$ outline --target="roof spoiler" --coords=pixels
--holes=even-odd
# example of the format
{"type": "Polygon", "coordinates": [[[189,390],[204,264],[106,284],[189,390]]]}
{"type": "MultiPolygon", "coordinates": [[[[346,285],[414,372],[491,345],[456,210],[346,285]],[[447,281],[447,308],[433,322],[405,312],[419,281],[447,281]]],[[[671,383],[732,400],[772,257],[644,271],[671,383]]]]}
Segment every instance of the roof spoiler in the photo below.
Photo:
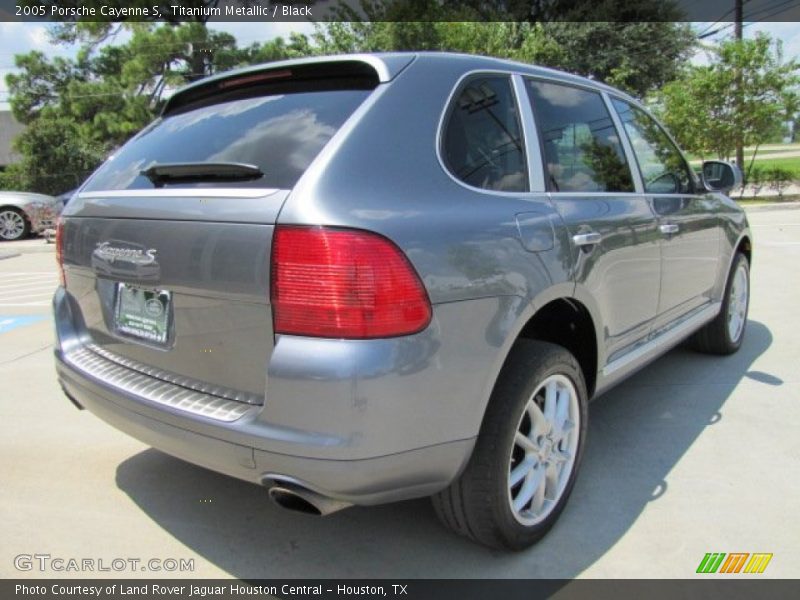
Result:
{"type": "Polygon", "coordinates": [[[162,111],[163,116],[183,111],[201,104],[219,101],[243,90],[271,86],[285,87],[287,83],[309,82],[323,80],[361,80],[366,84],[371,81],[370,87],[390,81],[414,60],[415,53],[374,55],[358,54],[324,57],[316,57],[267,63],[231,71],[207,78],[181,88],[168,99],[162,111]]]}

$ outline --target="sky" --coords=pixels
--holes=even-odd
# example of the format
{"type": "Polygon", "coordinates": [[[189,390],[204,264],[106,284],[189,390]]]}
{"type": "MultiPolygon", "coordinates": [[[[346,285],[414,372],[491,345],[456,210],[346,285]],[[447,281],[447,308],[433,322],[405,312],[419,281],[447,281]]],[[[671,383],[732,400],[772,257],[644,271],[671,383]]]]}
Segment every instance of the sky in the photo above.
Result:
{"type": "MultiPolygon", "coordinates": [[[[14,55],[26,53],[33,50],[39,50],[50,56],[61,55],[67,57],[75,56],[76,47],[54,46],[50,44],[46,25],[30,23],[0,22],[0,110],[8,110],[8,92],[4,77],[14,70],[14,55]]],[[[293,31],[307,34],[313,32],[314,27],[311,23],[283,22],[235,23],[214,23],[212,28],[229,32],[236,37],[240,46],[259,41],[265,41],[281,36],[287,37],[293,31]]],[[[784,56],[787,59],[800,56],[800,22],[760,22],[744,25],[744,37],[751,37],[761,30],[783,41],[784,56]]],[[[732,27],[728,27],[719,33],[704,40],[707,46],[731,34],[732,27]]],[[[691,61],[697,64],[705,64],[708,60],[708,53],[701,48],[691,61]]],[[[710,23],[695,23],[695,28],[700,31],[719,29],[722,25],[710,23]]]]}

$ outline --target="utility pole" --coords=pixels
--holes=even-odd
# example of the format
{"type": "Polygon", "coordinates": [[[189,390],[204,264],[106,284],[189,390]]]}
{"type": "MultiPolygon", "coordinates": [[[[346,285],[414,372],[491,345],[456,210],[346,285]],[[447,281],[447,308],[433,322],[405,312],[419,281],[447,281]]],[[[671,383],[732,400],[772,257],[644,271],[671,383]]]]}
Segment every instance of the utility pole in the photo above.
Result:
{"type": "MultiPolygon", "coordinates": [[[[735,0],[734,29],[734,36],[737,43],[743,39],[743,0],[735,0]]],[[[737,132],[736,139],[736,163],[740,170],[744,171],[744,141],[741,132],[737,132]]],[[[741,116],[742,96],[742,89],[743,83],[741,70],[738,70],[735,77],[737,113],[741,116]]]]}

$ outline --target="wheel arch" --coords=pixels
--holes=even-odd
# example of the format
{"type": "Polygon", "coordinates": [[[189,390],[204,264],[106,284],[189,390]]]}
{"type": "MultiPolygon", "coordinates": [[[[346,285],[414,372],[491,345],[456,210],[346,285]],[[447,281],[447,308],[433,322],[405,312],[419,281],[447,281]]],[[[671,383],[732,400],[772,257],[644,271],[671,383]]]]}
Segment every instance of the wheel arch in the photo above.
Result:
{"type": "Polygon", "coordinates": [[[597,383],[599,352],[597,321],[589,307],[571,294],[564,293],[568,290],[573,293],[574,287],[560,289],[561,294],[552,293],[543,301],[529,305],[527,310],[520,315],[516,328],[510,334],[486,395],[485,414],[491,400],[492,393],[503,375],[510,358],[520,340],[540,340],[560,345],[572,353],[578,362],[584,377],[589,399],[593,396],[597,383]]]}
{"type": "Polygon", "coordinates": [[[591,398],[596,387],[598,366],[598,348],[595,321],[586,305],[573,297],[562,297],[550,301],[535,312],[518,334],[517,339],[527,339],[544,341],[556,344],[565,348],[576,358],[584,377],[589,397],[591,398]]]}
{"type": "Polygon", "coordinates": [[[746,258],[748,262],[748,265],[752,265],[752,242],[750,238],[749,234],[745,233],[741,237],[734,250],[734,254],[741,252],[746,258]]]}

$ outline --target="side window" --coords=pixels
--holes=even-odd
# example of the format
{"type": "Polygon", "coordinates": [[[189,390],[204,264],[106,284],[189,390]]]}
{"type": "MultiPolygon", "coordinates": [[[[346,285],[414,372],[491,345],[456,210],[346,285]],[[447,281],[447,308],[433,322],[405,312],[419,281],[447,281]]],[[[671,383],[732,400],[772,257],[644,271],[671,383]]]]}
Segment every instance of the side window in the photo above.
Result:
{"type": "Polygon", "coordinates": [[[658,194],[669,193],[693,193],[692,185],[688,167],[679,151],[654,119],[640,109],[631,105],[624,101],[614,98],[612,104],[619,115],[629,138],[643,178],[646,193],[658,194]]]}
{"type": "Polygon", "coordinates": [[[510,78],[506,76],[488,75],[469,79],[456,94],[447,119],[443,137],[443,158],[448,169],[459,179],[472,186],[490,190],[514,192],[528,191],[527,166],[523,140],[510,78]]]}
{"type": "Polygon", "coordinates": [[[530,80],[527,83],[531,102],[542,143],[545,167],[550,189],[554,191],[592,192],[634,192],[634,186],[629,166],[615,126],[600,94],[566,85],[530,80]]]}

